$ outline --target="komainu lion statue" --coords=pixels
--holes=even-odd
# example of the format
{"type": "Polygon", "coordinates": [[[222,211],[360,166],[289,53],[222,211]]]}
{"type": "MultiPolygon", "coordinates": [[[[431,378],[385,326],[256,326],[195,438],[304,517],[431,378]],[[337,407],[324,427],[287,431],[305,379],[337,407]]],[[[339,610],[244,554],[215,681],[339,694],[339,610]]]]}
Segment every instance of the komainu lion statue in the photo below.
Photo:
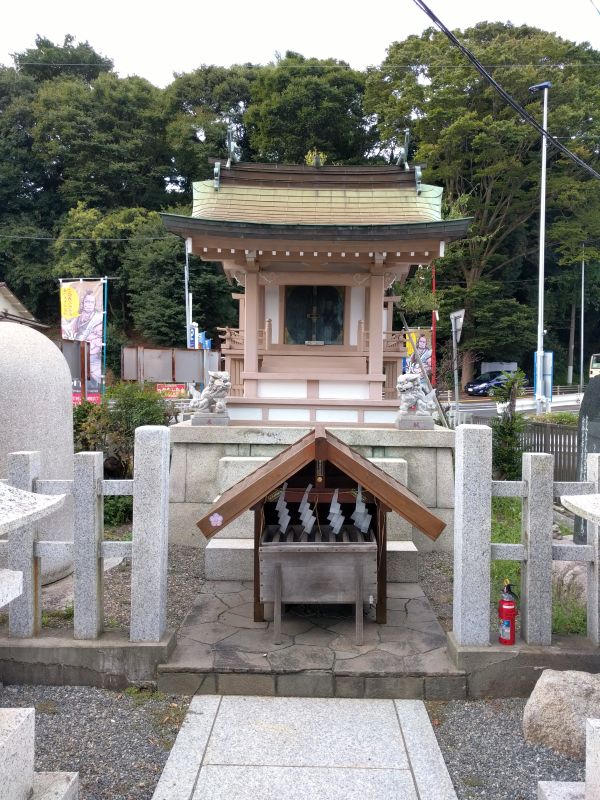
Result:
{"type": "Polygon", "coordinates": [[[226,399],[231,389],[231,383],[229,373],[225,371],[219,372],[209,372],[209,383],[200,393],[190,384],[190,392],[192,397],[189,408],[201,413],[219,413],[223,414],[227,413],[226,399]]]}
{"type": "Polygon", "coordinates": [[[421,385],[421,380],[420,375],[412,373],[406,373],[398,376],[396,387],[400,401],[399,412],[400,415],[406,415],[410,413],[415,413],[420,416],[430,416],[435,409],[434,390],[428,394],[425,393],[421,385]]]}

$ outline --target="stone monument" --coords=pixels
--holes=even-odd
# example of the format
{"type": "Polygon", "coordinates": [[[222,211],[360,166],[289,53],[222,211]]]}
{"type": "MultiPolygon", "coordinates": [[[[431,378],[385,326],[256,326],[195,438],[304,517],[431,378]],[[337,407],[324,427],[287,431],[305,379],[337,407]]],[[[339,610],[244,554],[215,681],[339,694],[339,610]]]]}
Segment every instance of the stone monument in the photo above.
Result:
{"type": "Polygon", "coordinates": [[[194,413],[191,421],[191,425],[228,425],[230,420],[226,404],[227,398],[231,389],[231,383],[229,373],[225,371],[209,372],[209,382],[199,396],[197,392],[193,393],[193,397],[189,407],[194,413]]]}
{"type": "MultiPolygon", "coordinates": [[[[578,430],[577,453],[577,481],[588,481],[587,470],[587,457],[589,453],[600,453],[600,376],[591,379],[585,391],[580,409],[578,430]]],[[[575,517],[574,544],[585,544],[587,540],[587,522],[579,517],[575,517]]]]}
{"type": "MultiPolygon", "coordinates": [[[[44,335],[28,326],[7,322],[0,322],[0,479],[8,478],[7,459],[8,453],[20,451],[39,451],[41,459],[39,478],[69,480],[73,479],[73,429],[71,375],[65,358],[58,348],[44,335]]],[[[68,496],[62,509],[51,517],[37,523],[37,539],[66,541],[73,539],[73,514],[72,497],[68,496]]],[[[50,556],[42,560],[42,582],[49,583],[72,572],[72,561],[66,557],[50,556]]],[[[31,487],[19,486],[23,490],[31,487]]]]}
{"type": "Polygon", "coordinates": [[[434,390],[427,395],[422,387],[420,375],[415,373],[406,373],[398,376],[396,387],[400,404],[396,422],[397,429],[405,430],[409,429],[418,430],[434,430],[434,424],[432,413],[436,407],[433,397],[434,390]]]}

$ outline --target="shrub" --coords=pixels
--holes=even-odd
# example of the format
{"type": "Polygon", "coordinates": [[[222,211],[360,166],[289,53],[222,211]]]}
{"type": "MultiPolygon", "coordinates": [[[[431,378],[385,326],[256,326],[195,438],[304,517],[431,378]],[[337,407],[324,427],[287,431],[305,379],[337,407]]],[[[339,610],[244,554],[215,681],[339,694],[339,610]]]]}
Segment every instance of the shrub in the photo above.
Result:
{"type": "Polygon", "coordinates": [[[507,403],[502,416],[492,421],[493,443],[493,468],[495,476],[501,479],[513,480],[521,478],[521,462],[522,450],[520,442],[520,435],[523,431],[525,423],[523,415],[516,412],[516,397],[522,394],[525,383],[525,374],[519,370],[513,374],[504,373],[507,379],[503,386],[496,388],[496,397],[499,403],[507,403]]]}
{"type": "Polygon", "coordinates": [[[532,421],[565,425],[578,426],[579,417],[576,412],[566,411],[559,411],[557,412],[549,412],[534,416],[532,421]]]}
{"type": "Polygon", "coordinates": [[[133,498],[130,496],[107,496],[104,500],[104,524],[112,527],[132,522],[133,517],[133,498]]]}
{"type": "Polygon", "coordinates": [[[167,425],[173,414],[172,408],[152,387],[135,383],[119,383],[109,389],[100,405],[85,402],[74,408],[74,437],[76,450],[101,451],[122,467],[123,477],[131,477],[133,473],[134,434],[136,428],[142,425],[167,425]]]}

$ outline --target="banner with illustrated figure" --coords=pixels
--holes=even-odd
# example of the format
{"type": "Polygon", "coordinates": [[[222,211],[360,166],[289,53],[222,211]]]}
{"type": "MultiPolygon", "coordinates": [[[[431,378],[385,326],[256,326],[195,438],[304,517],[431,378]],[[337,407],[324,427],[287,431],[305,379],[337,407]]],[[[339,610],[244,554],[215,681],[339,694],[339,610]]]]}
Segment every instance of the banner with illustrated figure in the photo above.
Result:
{"type": "Polygon", "coordinates": [[[405,360],[404,369],[405,372],[420,374],[421,371],[414,350],[415,343],[422,363],[428,375],[431,376],[432,362],[431,329],[412,329],[410,335],[405,334],[407,356],[405,360]]]}
{"type": "Polygon", "coordinates": [[[104,280],[61,281],[60,291],[62,339],[84,341],[89,342],[90,366],[87,388],[93,392],[98,390],[102,383],[103,344],[104,330],[104,311],[103,307],[104,289],[104,280]]]}

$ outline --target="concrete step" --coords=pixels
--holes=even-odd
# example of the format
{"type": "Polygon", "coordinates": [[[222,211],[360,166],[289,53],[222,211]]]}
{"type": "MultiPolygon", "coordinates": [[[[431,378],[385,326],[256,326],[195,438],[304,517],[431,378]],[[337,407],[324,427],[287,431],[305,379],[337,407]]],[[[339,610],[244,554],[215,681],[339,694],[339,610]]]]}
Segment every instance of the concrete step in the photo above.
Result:
{"type": "MultiPolygon", "coordinates": [[[[206,580],[249,581],[253,580],[253,539],[229,538],[210,539],[206,547],[205,557],[206,580]]],[[[387,578],[389,583],[418,583],[418,552],[416,547],[411,541],[387,541],[387,578]]]]}
{"type": "Polygon", "coordinates": [[[30,800],[78,800],[79,794],[79,788],[78,773],[64,772],[40,772],[34,773],[33,786],[33,793],[30,800]]]}

